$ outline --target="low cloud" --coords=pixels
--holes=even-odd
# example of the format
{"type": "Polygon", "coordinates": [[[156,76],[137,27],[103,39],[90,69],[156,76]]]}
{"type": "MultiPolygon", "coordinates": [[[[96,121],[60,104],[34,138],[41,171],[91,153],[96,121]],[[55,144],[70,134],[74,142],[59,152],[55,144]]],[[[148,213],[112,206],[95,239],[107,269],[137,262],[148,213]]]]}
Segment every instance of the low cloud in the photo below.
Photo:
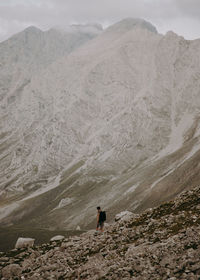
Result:
{"type": "Polygon", "coordinates": [[[200,38],[200,0],[112,0],[30,0],[0,0],[0,41],[1,41],[31,25],[34,25],[44,30],[45,30],[58,25],[64,26],[73,23],[79,23],[98,22],[106,26],[127,17],[132,17],[143,18],[153,23],[161,34],[171,30],[189,39],[200,38]]]}

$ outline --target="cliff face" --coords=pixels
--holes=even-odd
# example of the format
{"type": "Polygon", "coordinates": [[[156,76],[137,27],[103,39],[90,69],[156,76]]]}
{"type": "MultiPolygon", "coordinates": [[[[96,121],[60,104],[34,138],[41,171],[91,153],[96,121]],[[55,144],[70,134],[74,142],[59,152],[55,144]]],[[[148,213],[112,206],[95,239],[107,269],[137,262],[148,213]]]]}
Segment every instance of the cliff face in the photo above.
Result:
{"type": "Polygon", "coordinates": [[[94,219],[95,206],[100,205],[108,210],[111,218],[121,210],[127,209],[138,213],[173,197],[185,189],[195,186],[199,183],[200,131],[199,119],[200,97],[199,87],[200,81],[200,40],[187,41],[170,31],[164,36],[158,34],[152,25],[140,20],[127,19],[111,27],[69,54],[60,56],[38,72],[31,75],[29,81],[11,95],[6,93],[1,104],[2,111],[1,124],[1,192],[2,202],[0,211],[1,223],[7,225],[18,222],[25,226],[35,224],[46,227],[61,228],[91,227],[94,219]]]}
{"type": "Polygon", "coordinates": [[[67,238],[62,241],[56,241],[27,249],[15,249],[5,253],[1,253],[0,258],[1,273],[2,279],[13,279],[20,276],[31,280],[38,279],[48,279],[49,277],[57,279],[151,279],[194,279],[198,280],[200,276],[199,258],[200,250],[200,186],[188,191],[184,192],[175,199],[162,204],[158,207],[146,210],[141,214],[133,214],[119,221],[107,226],[103,234],[98,234],[94,231],[90,231],[79,236],[67,238]]]}

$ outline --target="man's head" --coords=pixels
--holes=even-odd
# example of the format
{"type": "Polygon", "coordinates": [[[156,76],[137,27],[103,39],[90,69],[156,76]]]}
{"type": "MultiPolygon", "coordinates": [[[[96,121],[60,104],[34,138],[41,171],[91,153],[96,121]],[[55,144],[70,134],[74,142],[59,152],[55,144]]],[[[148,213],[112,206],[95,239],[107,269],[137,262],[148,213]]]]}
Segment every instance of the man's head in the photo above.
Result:
{"type": "Polygon", "coordinates": [[[98,212],[102,211],[101,210],[101,207],[99,205],[97,208],[98,212]]]}

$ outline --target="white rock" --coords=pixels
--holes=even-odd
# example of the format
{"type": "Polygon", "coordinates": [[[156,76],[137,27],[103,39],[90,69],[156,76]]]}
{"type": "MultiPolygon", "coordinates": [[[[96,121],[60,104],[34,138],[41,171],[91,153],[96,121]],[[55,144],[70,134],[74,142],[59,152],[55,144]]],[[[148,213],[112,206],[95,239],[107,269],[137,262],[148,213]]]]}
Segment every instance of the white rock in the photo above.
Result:
{"type": "Polygon", "coordinates": [[[132,218],[133,214],[133,213],[129,211],[124,211],[120,213],[115,216],[115,221],[120,221],[118,220],[125,221],[126,221],[130,219],[131,216],[132,218]]]}
{"type": "Polygon", "coordinates": [[[76,230],[80,231],[81,229],[79,225],[78,227],[77,225],[76,230]]]}
{"type": "Polygon", "coordinates": [[[15,248],[17,248],[30,247],[34,245],[34,243],[35,239],[31,238],[25,238],[22,237],[18,238],[18,239],[15,245],[15,248]]]}
{"type": "Polygon", "coordinates": [[[65,237],[61,235],[58,235],[53,237],[49,240],[52,241],[56,241],[63,240],[65,237]]]}

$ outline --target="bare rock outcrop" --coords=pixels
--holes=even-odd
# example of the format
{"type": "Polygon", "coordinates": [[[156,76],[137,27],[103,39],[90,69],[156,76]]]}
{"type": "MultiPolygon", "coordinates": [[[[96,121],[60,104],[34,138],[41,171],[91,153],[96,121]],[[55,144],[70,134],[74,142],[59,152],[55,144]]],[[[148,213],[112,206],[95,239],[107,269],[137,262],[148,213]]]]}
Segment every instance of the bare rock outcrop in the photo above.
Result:
{"type": "Polygon", "coordinates": [[[31,238],[27,238],[19,237],[16,243],[15,247],[16,249],[26,247],[32,247],[34,244],[35,239],[31,238]]]}
{"type": "Polygon", "coordinates": [[[0,151],[1,155],[0,176],[0,197],[3,203],[0,208],[0,226],[18,225],[51,228],[75,229],[78,225],[82,228],[90,228],[95,219],[93,215],[94,208],[102,201],[104,208],[114,216],[125,209],[139,213],[150,207],[154,207],[174,197],[187,188],[195,187],[200,182],[200,126],[199,117],[200,100],[199,96],[200,80],[200,40],[188,41],[172,32],[162,35],[156,32],[156,28],[143,20],[127,18],[103,31],[98,25],[80,27],[73,26],[73,32],[67,33],[54,30],[43,32],[33,27],[0,44],[0,124],[0,151]]]}
{"type": "Polygon", "coordinates": [[[103,234],[95,234],[95,231],[90,231],[79,236],[74,236],[31,248],[21,248],[12,250],[9,252],[0,254],[1,277],[5,280],[10,279],[66,279],[70,280],[79,279],[97,280],[110,279],[145,279],[149,280],[166,279],[176,280],[183,279],[200,280],[200,264],[199,260],[200,252],[200,186],[189,191],[185,191],[175,199],[162,204],[160,206],[144,211],[142,214],[130,217],[128,220],[119,220],[108,227],[103,234]]]}
{"type": "Polygon", "coordinates": [[[21,274],[22,268],[17,264],[11,264],[7,266],[2,269],[2,279],[13,279],[21,274]]]}

